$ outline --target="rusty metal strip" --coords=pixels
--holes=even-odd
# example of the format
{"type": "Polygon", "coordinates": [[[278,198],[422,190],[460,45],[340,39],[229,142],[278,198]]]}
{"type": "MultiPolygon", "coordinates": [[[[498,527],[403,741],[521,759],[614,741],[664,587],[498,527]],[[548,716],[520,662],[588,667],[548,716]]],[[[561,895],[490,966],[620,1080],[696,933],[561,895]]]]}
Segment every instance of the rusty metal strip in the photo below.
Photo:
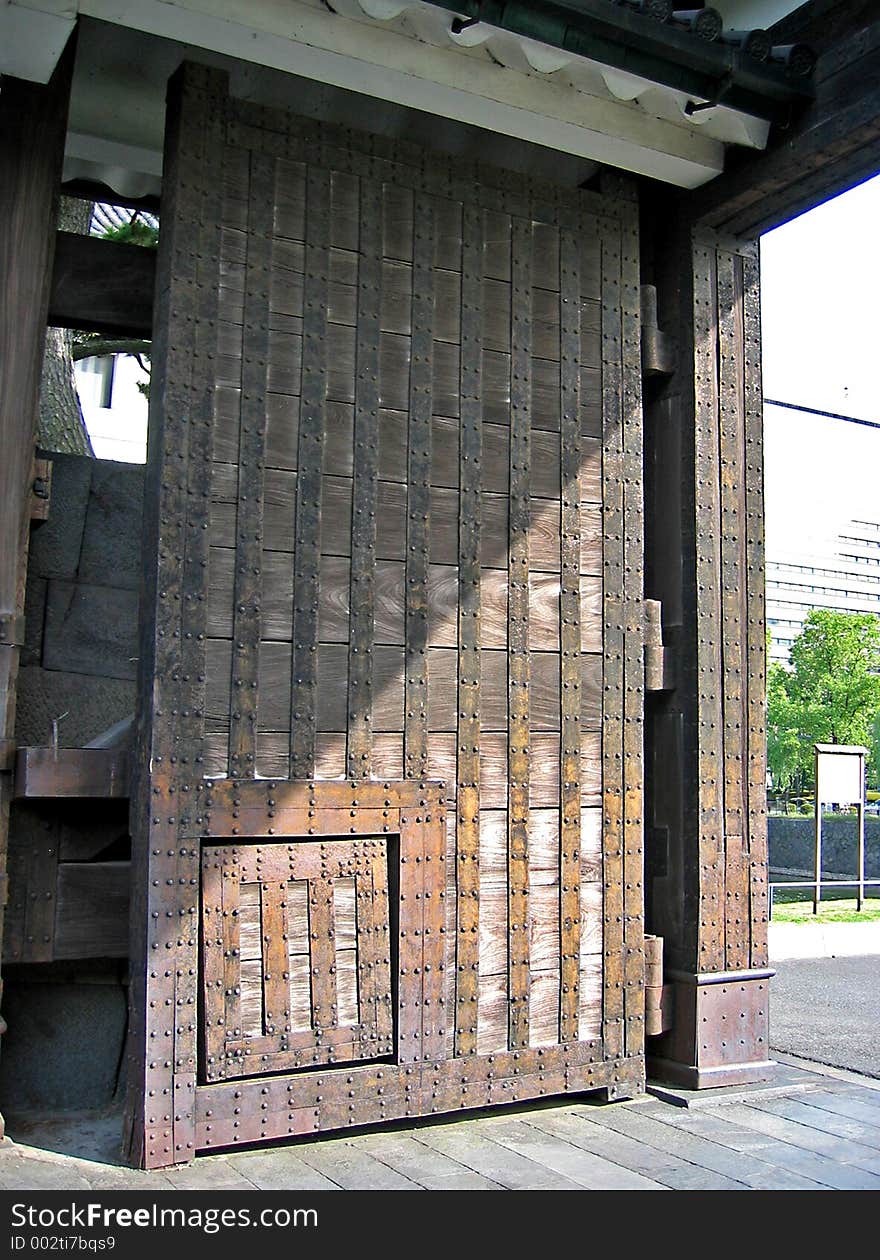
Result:
{"type": "Polygon", "coordinates": [[[621,221],[621,266],[624,516],[624,728],[623,732],[624,820],[624,973],[625,1055],[629,1057],[644,1053],[644,970],[643,810],[644,608],[644,549],[643,452],[640,335],[640,272],[637,204],[629,200],[621,221]]]}
{"type": "MultiPolygon", "coordinates": [[[[334,808],[322,809],[293,809],[285,807],[276,807],[270,816],[257,805],[241,801],[230,813],[219,809],[213,812],[203,834],[219,836],[234,835],[271,838],[298,835],[313,837],[322,836],[329,837],[350,831],[348,814],[334,808]]],[[[397,810],[358,808],[359,834],[368,829],[379,835],[393,833],[396,829],[397,810]]]]}
{"type": "Polygon", "coordinates": [[[376,911],[383,908],[375,906],[377,898],[381,893],[381,885],[388,859],[384,853],[377,858],[366,861],[363,872],[358,875],[355,886],[355,897],[357,961],[358,1009],[362,1030],[362,1048],[360,1058],[369,1058],[372,1052],[369,1047],[369,1035],[376,1037],[380,957],[377,953],[377,934],[376,911]]]}
{"type": "Polygon", "coordinates": [[[603,491],[603,584],[604,672],[602,738],[603,788],[603,879],[604,885],[603,964],[603,1039],[606,1058],[621,1054],[623,1049],[624,987],[623,810],[624,620],[624,474],[622,452],[622,385],[621,245],[619,224],[604,220],[602,236],[602,287],[603,491]]]}
{"type": "Polygon", "coordinates": [[[230,1012],[230,997],[226,990],[225,977],[225,954],[223,906],[223,873],[222,864],[218,856],[205,854],[202,864],[202,976],[205,1064],[209,1071],[224,1055],[228,1016],[230,1012]]]}
{"type": "Polygon", "coordinates": [[[335,959],[333,881],[332,876],[326,875],[322,878],[309,880],[309,923],[312,994],[313,1025],[319,1044],[323,1031],[337,1027],[336,1011],[337,1003],[335,977],[335,959]]]}
{"type": "Polygon", "coordinates": [[[564,231],[560,237],[560,392],[561,504],[560,566],[561,572],[560,616],[560,718],[560,1040],[567,1043],[578,1039],[580,947],[581,717],[580,530],[580,242],[576,234],[564,231]]]}
{"type": "Polygon", "coordinates": [[[237,861],[233,858],[224,862],[220,869],[220,896],[219,909],[221,917],[220,936],[222,943],[222,972],[225,1002],[225,1017],[222,1040],[224,1044],[241,1035],[241,1014],[240,991],[241,976],[240,959],[240,936],[238,919],[240,906],[240,874],[237,861]]]}
{"type": "Polygon", "coordinates": [[[269,352],[269,280],[275,194],[275,160],[253,153],[250,160],[238,458],[238,489],[236,523],[229,765],[232,778],[255,778],[258,662],[261,632],[262,560],[267,373],[269,352]]]}
{"type": "Polygon", "coordinates": [[[643,1060],[635,1058],[605,1064],[584,1044],[529,1052],[484,1057],[465,1064],[458,1061],[423,1066],[363,1065],[340,1071],[320,1070],[203,1086],[197,1093],[198,1149],[210,1149],[399,1118],[504,1103],[560,1093],[626,1087],[637,1091],[644,1080],[643,1060]]]}
{"type": "Polygon", "coordinates": [[[739,969],[748,965],[749,945],[748,902],[748,872],[744,863],[745,807],[747,794],[745,685],[746,665],[745,496],[743,470],[745,456],[742,300],[742,273],[738,258],[720,250],[717,256],[719,327],[719,447],[721,538],[721,586],[724,743],[725,967],[739,969]]]}
{"type": "Polygon", "coordinates": [[[510,395],[508,589],[508,798],[508,1043],[511,1048],[528,1047],[530,978],[528,841],[530,766],[529,744],[530,684],[529,624],[530,442],[532,395],[531,383],[532,289],[532,223],[518,218],[512,221],[511,363],[510,395]]]}
{"type": "Polygon", "coordinates": [[[430,530],[430,482],[432,447],[432,390],[434,311],[434,204],[430,199],[418,194],[414,199],[412,290],[412,324],[408,440],[406,554],[406,585],[404,770],[406,778],[423,778],[426,769],[428,734],[427,694],[428,624],[427,598],[430,530]]]}
{"type": "MultiPolygon", "coordinates": [[[[376,830],[374,820],[370,818],[368,826],[360,826],[363,810],[391,811],[389,818],[393,821],[393,813],[401,808],[419,804],[426,797],[433,803],[443,803],[442,785],[436,782],[362,781],[347,780],[310,782],[261,780],[245,783],[222,780],[207,780],[202,787],[206,799],[201,822],[192,835],[229,835],[233,809],[248,810],[250,824],[257,825],[261,811],[269,827],[275,824],[280,835],[284,830],[279,820],[285,811],[315,811],[315,815],[335,811],[357,811],[339,833],[345,836],[376,830]]],[[[339,827],[342,821],[338,820],[333,825],[339,827]]]]}
{"type": "Polygon", "coordinates": [[[293,779],[308,779],[314,772],[316,716],[319,566],[321,539],[321,498],[327,374],[327,304],[329,273],[329,253],[330,173],[310,166],[306,182],[306,230],[301,403],[298,444],[296,525],[291,706],[291,772],[293,779]]]}
{"type": "Polygon", "coordinates": [[[379,348],[382,268],[381,258],[382,240],[381,186],[362,178],[360,182],[360,247],[358,263],[358,294],[354,436],[354,474],[351,547],[347,738],[347,775],[352,778],[370,778],[372,758],[372,709],[376,528],[379,458],[379,348]]]}
{"type": "Polygon", "coordinates": [[[425,797],[416,820],[422,831],[423,869],[422,976],[422,1059],[431,1061],[445,1057],[447,1040],[445,1001],[446,915],[446,822],[444,810],[425,797]]]}
{"type": "Polygon", "coordinates": [[[267,1036],[290,1032],[290,985],[288,951],[287,913],[284,884],[261,882],[260,889],[262,947],[262,966],[264,1029],[267,1036]]]}
{"type": "Polygon", "coordinates": [[[744,372],[744,430],[746,638],[747,647],[746,676],[747,835],[744,840],[751,869],[749,917],[751,934],[749,965],[755,968],[768,965],[767,925],[768,921],[767,875],[766,738],[764,702],[766,661],[765,624],[763,461],[763,428],[759,268],[757,258],[748,255],[741,262],[744,372]]]}
{"type": "Polygon", "coordinates": [[[722,677],[720,645],[722,632],[719,581],[721,569],[720,543],[717,363],[717,302],[715,250],[695,236],[692,249],[694,276],[695,439],[698,684],[698,700],[700,868],[700,911],[698,969],[705,972],[724,968],[723,935],[724,912],[723,901],[724,860],[722,831],[724,812],[722,677]]]}
{"type": "Polygon", "coordinates": [[[392,987],[391,909],[389,902],[389,851],[384,841],[381,846],[374,846],[371,877],[372,883],[373,952],[375,1009],[372,1023],[380,1043],[394,1043],[394,1017],[392,987]]]}
{"type": "Polygon", "coordinates": [[[481,491],[482,469],[481,367],[482,214],[469,203],[464,207],[462,233],[460,426],[459,431],[459,549],[458,664],[457,843],[456,1054],[476,1055],[479,978],[479,831],[480,785],[479,781],[481,642],[481,491]]]}
{"type": "Polygon", "coordinates": [[[423,962],[422,929],[422,898],[416,873],[423,871],[423,844],[421,828],[416,822],[416,812],[403,811],[401,815],[401,878],[399,891],[397,1016],[397,1058],[399,1063],[418,1063],[422,1056],[421,974],[423,962]]]}
{"type": "MultiPolygon", "coordinates": [[[[187,493],[179,508],[184,522],[182,545],[175,554],[164,553],[164,578],[173,567],[182,572],[178,653],[172,667],[171,741],[154,750],[169,771],[166,855],[174,844],[174,896],[170,907],[166,898],[161,913],[167,917],[170,908],[177,918],[173,949],[173,1007],[162,1014],[172,1015],[173,1055],[172,1091],[174,1159],[190,1159],[194,1149],[194,1102],[197,1066],[198,1022],[199,850],[181,839],[192,823],[202,758],[206,677],[204,653],[207,607],[202,595],[208,555],[208,491],[213,438],[214,370],[217,339],[221,197],[226,95],[226,76],[194,71],[182,104],[183,112],[194,111],[200,134],[192,139],[192,154],[182,157],[181,182],[192,183],[198,192],[192,310],[193,332],[189,406],[184,410],[185,426],[176,443],[166,435],[162,445],[168,462],[180,466],[187,493]],[[171,827],[178,833],[172,842],[171,827]]],[[[154,828],[150,838],[155,852],[159,836],[154,828]]],[[[151,872],[152,882],[160,875],[154,866],[151,872]]]]}

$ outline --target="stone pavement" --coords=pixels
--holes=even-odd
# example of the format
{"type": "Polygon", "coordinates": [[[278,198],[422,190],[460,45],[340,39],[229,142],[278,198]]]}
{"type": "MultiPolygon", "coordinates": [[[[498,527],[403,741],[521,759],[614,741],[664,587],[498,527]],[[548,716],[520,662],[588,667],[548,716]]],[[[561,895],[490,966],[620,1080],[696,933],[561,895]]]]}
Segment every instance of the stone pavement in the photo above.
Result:
{"type": "Polygon", "coordinates": [[[771,1049],[880,1078],[880,921],[850,923],[794,923],[771,922],[769,938],[771,963],[778,970],[770,989],[771,1049]]]}
{"type": "Polygon", "coordinates": [[[672,1090],[606,1106],[586,1098],[537,1104],[286,1144],[201,1157],[189,1165],[161,1173],[143,1173],[123,1167],[118,1160],[120,1117],[116,1110],[41,1122],[9,1122],[11,1140],[0,1147],[0,1188],[20,1190],[327,1189],[770,1189],[880,1189],[880,1082],[786,1058],[766,1085],[690,1095],[672,1090]]]}

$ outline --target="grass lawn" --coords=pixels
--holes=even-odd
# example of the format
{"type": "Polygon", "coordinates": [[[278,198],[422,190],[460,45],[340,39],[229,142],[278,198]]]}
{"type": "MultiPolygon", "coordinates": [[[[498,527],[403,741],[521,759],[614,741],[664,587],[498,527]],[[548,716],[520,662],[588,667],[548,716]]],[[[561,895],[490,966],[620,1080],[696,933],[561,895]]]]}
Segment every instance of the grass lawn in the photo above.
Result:
{"type": "MultiPolygon", "coordinates": [[[[872,922],[880,921],[880,897],[873,896],[864,903],[861,911],[856,911],[856,902],[854,898],[827,900],[824,893],[818,915],[812,914],[812,900],[782,900],[784,894],[782,890],[774,895],[772,922],[799,923],[818,923],[822,924],[872,922]]],[[[790,890],[786,896],[790,897],[794,894],[790,890]]]]}

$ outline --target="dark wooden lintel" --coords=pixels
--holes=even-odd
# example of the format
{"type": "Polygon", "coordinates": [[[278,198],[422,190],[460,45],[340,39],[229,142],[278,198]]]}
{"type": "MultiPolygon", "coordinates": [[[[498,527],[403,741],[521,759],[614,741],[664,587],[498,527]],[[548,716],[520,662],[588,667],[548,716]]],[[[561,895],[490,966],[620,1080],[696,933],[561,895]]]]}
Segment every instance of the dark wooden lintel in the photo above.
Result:
{"type": "Polygon", "coordinates": [[[57,236],[48,317],[50,325],[101,333],[105,335],[150,339],[152,335],[152,310],[156,263],[156,251],[144,247],[58,231],[57,236]]]}

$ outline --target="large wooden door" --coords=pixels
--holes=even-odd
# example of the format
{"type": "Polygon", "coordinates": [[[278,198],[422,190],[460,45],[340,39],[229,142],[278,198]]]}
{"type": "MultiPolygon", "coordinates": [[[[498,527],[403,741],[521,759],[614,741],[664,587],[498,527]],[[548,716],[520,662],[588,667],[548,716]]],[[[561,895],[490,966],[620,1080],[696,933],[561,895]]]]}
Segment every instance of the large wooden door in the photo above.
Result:
{"type": "Polygon", "coordinates": [[[173,1162],[209,1145],[638,1081],[643,1077],[642,716],[642,482],[637,209],[622,186],[599,197],[231,100],[220,76],[186,67],[172,93],[163,214],[157,369],[151,405],[152,562],[142,663],[142,754],[136,903],[146,989],[134,990],[133,1136],[146,1163],[173,1162]],[[173,1027],[174,1055],[155,1055],[153,1048],[173,1027]]]}

